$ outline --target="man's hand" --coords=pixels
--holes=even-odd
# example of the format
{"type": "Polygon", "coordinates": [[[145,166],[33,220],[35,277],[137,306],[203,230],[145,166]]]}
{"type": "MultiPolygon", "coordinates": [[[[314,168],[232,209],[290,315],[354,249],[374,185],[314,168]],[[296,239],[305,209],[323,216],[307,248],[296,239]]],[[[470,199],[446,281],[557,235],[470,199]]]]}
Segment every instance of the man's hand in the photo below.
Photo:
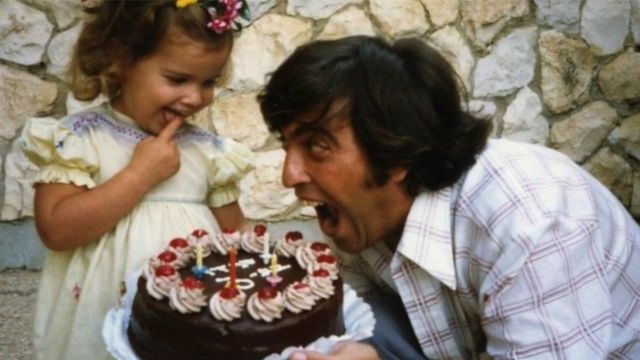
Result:
{"type": "Polygon", "coordinates": [[[330,354],[326,355],[311,351],[296,351],[290,356],[289,360],[370,360],[378,360],[379,358],[378,354],[372,346],[366,344],[353,341],[343,341],[345,342],[340,342],[335,345],[330,354]]]}

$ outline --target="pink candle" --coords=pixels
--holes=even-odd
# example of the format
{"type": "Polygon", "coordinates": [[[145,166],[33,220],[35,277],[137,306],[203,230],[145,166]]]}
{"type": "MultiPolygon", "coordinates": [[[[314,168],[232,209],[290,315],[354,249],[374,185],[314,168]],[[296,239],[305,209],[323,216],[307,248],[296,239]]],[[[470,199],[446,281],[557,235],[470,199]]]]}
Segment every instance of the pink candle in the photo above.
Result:
{"type": "Polygon", "coordinates": [[[230,248],[229,257],[229,270],[230,278],[229,287],[231,288],[235,288],[236,286],[236,263],[237,251],[235,247],[230,248]]]}

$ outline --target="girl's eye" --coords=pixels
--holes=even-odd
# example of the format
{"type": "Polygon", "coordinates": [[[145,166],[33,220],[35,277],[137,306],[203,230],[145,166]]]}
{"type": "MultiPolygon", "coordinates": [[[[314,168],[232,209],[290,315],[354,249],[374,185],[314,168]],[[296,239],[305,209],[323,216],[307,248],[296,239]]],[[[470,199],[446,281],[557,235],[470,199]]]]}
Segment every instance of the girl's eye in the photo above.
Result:
{"type": "Polygon", "coordinates": [[[181,84],[185,82],[186,80],[184,78],[178,77],[167,76],[167,79],[173,84],[181,84]]]}
{"type": "Polygon", "coordinates": [[[219,84],[219,78],[214,79],[206,80],[203,84],[203,86],[208,88],[213,87],[219,84]]]}

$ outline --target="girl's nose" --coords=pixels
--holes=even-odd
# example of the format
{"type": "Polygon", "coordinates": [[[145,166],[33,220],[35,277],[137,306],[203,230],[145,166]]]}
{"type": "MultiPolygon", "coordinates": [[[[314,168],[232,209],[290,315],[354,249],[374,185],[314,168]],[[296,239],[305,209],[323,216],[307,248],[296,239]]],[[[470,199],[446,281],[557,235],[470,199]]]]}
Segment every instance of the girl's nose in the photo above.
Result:
{"type": "Polygon", "coordinates": [[[204,105],[208,105],[212,100],[213,90],[211,89],[203,89],[198,86],[194,86],[189,88],[183,98],[184,103],[194,107],[199,107],[204,105]]]}
{"type": "Polygon", "coordinates": [[[304,161],[300,154],[293,150],[288,150],[286,153],[283,167],[282,180],[285,187],[291,188],[296,186],[300,184],[310,182],[310,177],[305,166],[304,161]]]}

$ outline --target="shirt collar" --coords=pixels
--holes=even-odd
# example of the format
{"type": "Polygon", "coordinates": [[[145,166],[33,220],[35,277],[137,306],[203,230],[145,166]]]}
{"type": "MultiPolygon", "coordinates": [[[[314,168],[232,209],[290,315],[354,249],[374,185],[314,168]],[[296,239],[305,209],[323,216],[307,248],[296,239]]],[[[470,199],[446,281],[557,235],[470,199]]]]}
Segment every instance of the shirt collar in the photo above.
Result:
{"type": "Polygon", "coordinates": [[[140,128],[139,127],[135,121],[131,118],[124,114],[118,111],[114,108],[113,107],[109,101],[106,101],[103,106],[108,113],[110,112],[113,117],[118,121],[127,124],[136,128],[140,128]]]}
{"type": "Polygon", "coordinates": [[[415,198],[407,218],[403,233],[397,248],[397,252],[410,260],[451,289],[455,290],[457,286],[455,273],[454,256],[451,229],[451,205],[452,187],[435,192],[423,192],[415,198]]]}

